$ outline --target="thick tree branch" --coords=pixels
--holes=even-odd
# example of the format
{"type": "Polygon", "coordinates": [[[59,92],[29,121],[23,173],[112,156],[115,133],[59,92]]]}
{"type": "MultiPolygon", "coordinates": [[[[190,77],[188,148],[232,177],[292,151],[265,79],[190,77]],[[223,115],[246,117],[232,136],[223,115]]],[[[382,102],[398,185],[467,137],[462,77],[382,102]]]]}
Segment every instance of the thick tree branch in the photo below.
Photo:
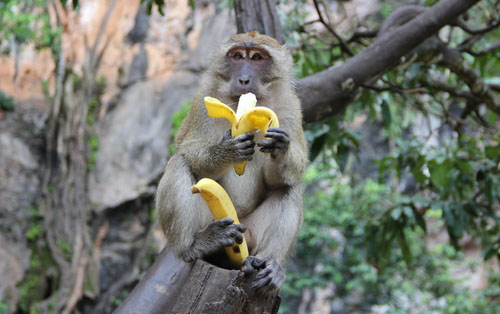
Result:
{"type": "Polygon", "coordinates": [[[449,69],[462,79],[468,86],[471,93],[481,102],[486,104],[490,109],[500,115],[500,101],[493,93],[489,87],[475,71],[469,66],[467,64],[458,50],[449,48],[446,45],[442,44],[438,52],[441,54],[442,58],[438,64],[443,66],[449,69]]]}
{"type": "Polygon", "coordinates": [[[344,109],[353,99],[359,86],[397,66],[403,57],[425,40],[438,32],[440,28],[451,22],[475,4],[478,0],[442,0],[435,5],[404,25],[390,32],[390,36],[383,36],[372,45],[340,66],[320,72],[302,79],[298,83],[298,93],[301,100],[304,112],[304,120],[308,122],[317,121],[338,113],[344,109]]]}
{"type": "Polygon", "coordinates": [[[276,11],[275,0],[235,0],[234,3],[237,29],[237,33],[243,33],[255,30],[262,34],[265,34],[274,38],[282,44],[284,43],[284,38],[282,28],[276,11]],[[257,11],[260,14],[256,14],[257,11]]]}

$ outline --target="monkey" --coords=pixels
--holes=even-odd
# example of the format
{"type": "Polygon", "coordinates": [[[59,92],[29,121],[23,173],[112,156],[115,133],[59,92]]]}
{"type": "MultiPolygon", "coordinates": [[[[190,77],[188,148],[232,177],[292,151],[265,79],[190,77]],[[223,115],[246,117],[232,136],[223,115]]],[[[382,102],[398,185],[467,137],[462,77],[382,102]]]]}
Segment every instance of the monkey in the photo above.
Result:
{"type": "Polygon", "coordinates": [[[209,261],[224,252],[223,248],[242,242],[244,233],[250,256],[244,261],[241,270],[247,274],[257,272],[252,286],[257,292],[271,293],[280,289],[285,277],[282,265],[294,244],[303,221],[301,180],[308,161],[307,147],[302,126],[302,115],[300,102],[294,90],[293,63],[291,55],[287,48],[274,39],[254,31],[235,35],[217,49],[208,68],[201,78],[200,87],[193,100],[191,107],[178,132],[176,139],[176,151],[167,164],[158,186],[156,202],[160,223],[169,244],[177,255],[188,263],[200,258],[209,261]],[[280,127],[269,129],[266,134],[246,133],[233,138],[230,132],[231,124],[225,119],[209,118],[203,100],[205,96],[214,97],[229,105],[236,111],[239,96],[249,91],[257,96],[257,105],[271,108],[278,116],[280,127]],[[229,195],[236,209],[241,224],[235,224],[231,218],[214,221],[209,210],[201,197],[191,194],[191,186],[202,178],[210,178],[222,185],[229,195]],[[242,161],[249,161],[242,176],[236,175],[232,166],[242,161]]]}
{"type": "Polygon", "coordinates": [[[302,126],[302,115],[300,102],[294,90],[292,70],[292,58],[288,50],[274,39],[256,32],[235,35],[219,47],[213,56],[211,64],[202,77],[200,86],[189,111],[178,132],[176,140],[177,151],[170,159],[158,186],[156,204],[161,225],[169,244],[177,255],[188,263],[200,258],[207,260],[224,252],[222,248],[243,242],[243,233],[248,244],[250,256],[244,261],[241,270],[246,273],[258,272],[251,287],[262,293],[271,293],[280,289],[285,277],[282,265],[294,244],[303,220],[301,180],[307,164],[307,147],[302,126]],[[214,97],[231,106],[236,112],[239,96],[249,92],[256,95],[258,105],[272,109],[278,116],[280,127],[269,129],[266,134],[246,133],[233,138],[230,132],[231,124],[225,119],[209,118],[203,100],[204,95],[214,97]],[[241,224],[237,226],[231,218],[214,221],[207,207],[199,196],[192,195],[190,187],[202,178],[211,178],[223,186],[233,201],[241,224]],[[245,160],[249,162],[243,175],[237,176],[233,168],[235,164],[245,160]],[[261,152],[255,152],[255,144],[261,152]]]}

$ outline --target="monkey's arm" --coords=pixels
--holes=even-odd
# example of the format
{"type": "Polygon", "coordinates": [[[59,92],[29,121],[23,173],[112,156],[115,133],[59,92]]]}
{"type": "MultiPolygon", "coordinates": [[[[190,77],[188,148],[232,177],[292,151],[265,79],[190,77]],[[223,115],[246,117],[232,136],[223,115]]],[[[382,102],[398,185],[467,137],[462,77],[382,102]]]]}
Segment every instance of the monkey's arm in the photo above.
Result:
{"type": "Polygon", "coordinates": [[[182,157],[176,154],[169,160],[163,176],[159,184],[156,199],[156,207],[158,211],[160,222],[169,244],[174,250],[178,256],[188,262],[205,257],[216,252],[225,246],[230,246],[243,241],[242,233],[247,229],[243,226],[234,224],[231,218],[214,221],[210,212],[202,198],[191,193],[191,186],[196,182],[182,157]]]}
{"type": "Polygon", "coordinates": [[[252,160],[254,152],[254,148],[255,142],[253,141],[254,135],[251,133],[246,133],[234,138],[231,137],[230,131],[227,131],[220,142],[216,144],[211,144],[206,136],[195,140],[186,140],[179,144],[178,151],[184,158],[194,176],[198,179],[205,178],[218,179],[236,163],[247,160],[252,160]]]}
{"type": "Polygon", "coordinates": [[[307,149],[303,132],[300,124],[296,124],[295,129],[286,125],[283,128],[284,134],[279,132],[269,132],[269,134],[274,134],[274,138],[257,143],[261,147],[261,151],[271,153],[271,157],[266,162],[264,169],[264,177],[266,182],[270,187],[291,186],[299,184],[305,170],[307,162],[307,149]],[[277,143],[275,145],[276,154],[262,146],[261,143],[269,141],[277,143]],[[284,145],[287,151],[281,150],[284,145]]]}

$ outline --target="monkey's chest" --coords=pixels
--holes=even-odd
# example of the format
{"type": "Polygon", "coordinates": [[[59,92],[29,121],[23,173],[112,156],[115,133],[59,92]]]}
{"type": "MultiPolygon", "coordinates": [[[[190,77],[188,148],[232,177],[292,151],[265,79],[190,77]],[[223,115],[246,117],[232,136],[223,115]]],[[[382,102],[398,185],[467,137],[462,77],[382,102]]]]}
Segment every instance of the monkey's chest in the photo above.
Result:
{"type": "Polygon", "coordinates": [[[265,193],[264,184],[262,180],[261,171],[258,160],[257,161],[254,155],[254,159],[247,164],[245,172],[242,176],[238,176],[232,169],[219,180],[221,185],[223,186],[228,193],[234,205],[239,217],[244,217],[255,209],[263,200],[265,193]]]}

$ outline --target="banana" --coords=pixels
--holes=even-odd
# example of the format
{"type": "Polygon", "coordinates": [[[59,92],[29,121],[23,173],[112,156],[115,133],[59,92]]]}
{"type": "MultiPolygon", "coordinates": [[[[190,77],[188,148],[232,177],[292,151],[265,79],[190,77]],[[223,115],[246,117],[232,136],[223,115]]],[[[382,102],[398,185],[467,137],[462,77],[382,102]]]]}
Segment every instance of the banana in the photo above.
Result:
{"type": "MultiPolygon", "coordinates": [[[[228,217],[232,218],[235,225],[240,223],[234,206],[229,196],[222,186],[212,179],[204,178],[194,185],[192,187],[192,194],[200,193],[210,210],[215,220],[219,220],[228,217]]],[[[240,267],[249,254],[247,244],[244,236],[242,244],[236,244],[231,247],[225,247],[225,251],[232,263],[238,267],[240,267]]]]}
{"type": "MultiPolygon", "coordinates": [[[[266,107],[256,106],[256,97],[251,92],[240,96],[240,97],[236,114],[231,108],[215,98],[211,97],[205,97],[204,100],[207,110],[208,115],[213,118],[224,118],[228,119],[232,126],[231,136],[236,137],[247,132],[252,132],[256,129],[260,130],[262,134],[265,134],[269,128],[279,127],[279,121],[275,113],[270,109],[266,107]]],[[[234,165],[235,171],[238,175],[243,175],[246,167],[247,161],[245,161],[234,165]]]]}

